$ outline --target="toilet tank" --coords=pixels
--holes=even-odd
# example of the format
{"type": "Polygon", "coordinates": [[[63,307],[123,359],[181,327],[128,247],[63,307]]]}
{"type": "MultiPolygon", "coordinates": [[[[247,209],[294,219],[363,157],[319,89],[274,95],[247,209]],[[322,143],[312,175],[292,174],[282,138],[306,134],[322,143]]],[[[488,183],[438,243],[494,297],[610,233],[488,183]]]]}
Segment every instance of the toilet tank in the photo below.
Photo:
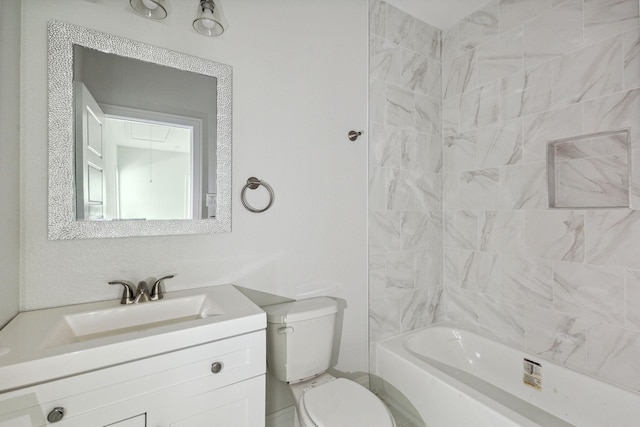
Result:
{"type": "Polygon", "coordinates": [[[267,315],[267,364],[270,371],[278,380],[289,382],[294,382],[321,374],[329,368],[333,349],[337,308],[337,302],[327,296],[307,299],[262,307],[267,315]]]}

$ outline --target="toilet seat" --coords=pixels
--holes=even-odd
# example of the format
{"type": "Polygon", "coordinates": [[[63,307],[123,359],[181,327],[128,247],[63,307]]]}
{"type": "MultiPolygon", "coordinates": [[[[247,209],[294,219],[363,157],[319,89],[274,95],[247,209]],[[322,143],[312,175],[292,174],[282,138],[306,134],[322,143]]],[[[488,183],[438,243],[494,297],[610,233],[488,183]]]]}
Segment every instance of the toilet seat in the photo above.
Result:
{"type": "Polygon", "coordinates": [[[301,396],[298,408],[303,412],[302,416],[307,423],[312,422],[311,427],[394,427],[395,423],[385,405],[370,391],[350,380],[339,378],[320,386],[310,389],[301,396]]]}

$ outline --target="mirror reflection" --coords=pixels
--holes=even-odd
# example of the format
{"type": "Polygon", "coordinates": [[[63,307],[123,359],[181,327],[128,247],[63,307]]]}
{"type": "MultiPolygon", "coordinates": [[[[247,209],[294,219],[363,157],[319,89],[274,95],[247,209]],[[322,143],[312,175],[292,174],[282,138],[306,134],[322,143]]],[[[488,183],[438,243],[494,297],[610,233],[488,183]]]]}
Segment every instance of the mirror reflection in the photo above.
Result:
{"type": "Polygon", "coordinates": [[[77,220],[157,220],[214,218],[216,213],[215,199],[216,177],[216,118],[217,78],[104,52],[77,45],[73,45],[73,65],[75,120],[75,211],[77,220]]]}

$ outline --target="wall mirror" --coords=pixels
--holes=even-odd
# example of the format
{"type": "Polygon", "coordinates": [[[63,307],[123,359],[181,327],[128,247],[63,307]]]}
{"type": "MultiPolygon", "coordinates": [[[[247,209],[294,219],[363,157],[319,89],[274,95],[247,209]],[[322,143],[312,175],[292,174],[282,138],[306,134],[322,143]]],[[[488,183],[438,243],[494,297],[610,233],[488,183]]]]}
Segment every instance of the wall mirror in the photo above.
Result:
{"type": "Polygon", "coordinates": [[[231,228],[231,130],[232,70],[230,66],[61,22],[51,21],[48,27],[49,142],[48,231],[50,239],[118,237],[229,232],[231,228]]]}

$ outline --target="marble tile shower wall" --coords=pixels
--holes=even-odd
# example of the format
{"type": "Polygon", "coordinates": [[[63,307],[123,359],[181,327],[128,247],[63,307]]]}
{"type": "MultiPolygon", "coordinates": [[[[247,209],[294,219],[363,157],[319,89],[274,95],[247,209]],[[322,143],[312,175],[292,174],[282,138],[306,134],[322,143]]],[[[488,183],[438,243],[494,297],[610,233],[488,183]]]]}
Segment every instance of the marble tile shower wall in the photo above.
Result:
{"type": "Polygon", "coordinates": [[[446,319],[545,358],[640,392],[640,209],[640,194],[636,185],[640,180],[640,29],[638,0],[495,0],[442,33],[442,91],[444,267],[444,308],[446,319]],[[545,170],[546,144],[549,140],[630,127],[633,167],[631,209],[548,210],[545,170]]]}
{"type": "Polygon", "coordinates": [[[442,294],[443,227],[442,216],[442,167],[441,100],[442,96],[441,31],[379,0],[373,0],[371,4],[370,65],[369,209],[370,337],[372,342],[395,334],[427,325],[443,317],[440,301],[442,294]]]}

